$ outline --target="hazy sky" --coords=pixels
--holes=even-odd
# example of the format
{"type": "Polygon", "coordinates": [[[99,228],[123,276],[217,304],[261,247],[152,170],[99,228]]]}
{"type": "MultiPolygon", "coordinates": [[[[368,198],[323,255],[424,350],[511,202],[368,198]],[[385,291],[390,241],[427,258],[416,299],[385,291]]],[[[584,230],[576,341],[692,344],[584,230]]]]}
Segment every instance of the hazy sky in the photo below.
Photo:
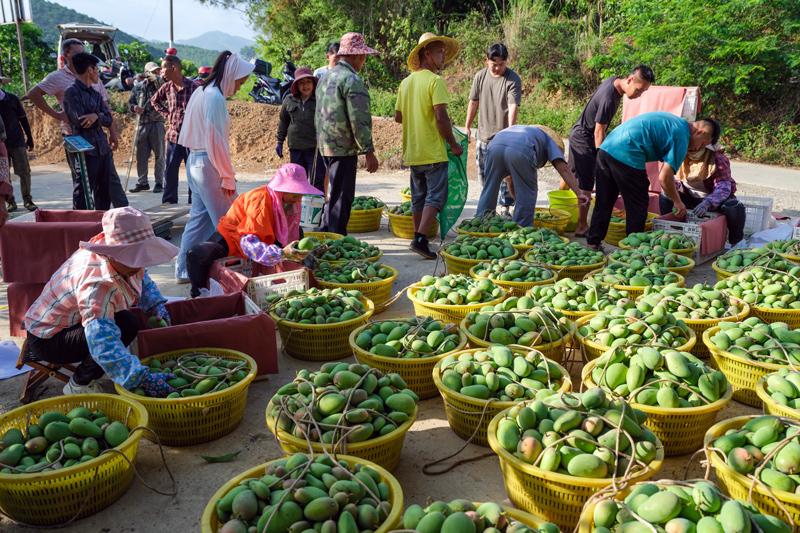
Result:
{"type": "MultiPolygon", "coordinates": [[[[168,41],[169,33],[168,0],[50,0],[114,26],[128,33],[151,40],[168,41]]],[[[194,0],[173,0],[174,12],[174,31],[176,40],[188,39],[209,31],[219,30],[234,35],[255,39],[255,33],[249,26],[244,14],[239,11],[205,6],[194,0]]]]}

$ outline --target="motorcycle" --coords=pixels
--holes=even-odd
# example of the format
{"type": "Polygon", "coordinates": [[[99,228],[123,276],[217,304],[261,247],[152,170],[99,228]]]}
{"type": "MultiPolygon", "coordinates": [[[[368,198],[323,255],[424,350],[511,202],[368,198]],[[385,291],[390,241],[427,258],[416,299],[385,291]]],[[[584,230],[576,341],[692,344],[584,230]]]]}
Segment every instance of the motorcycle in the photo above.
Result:
{"type": "Polygon", "coordinates": [[[107,89],[121,92],[130,91],[133,87],[135,74],[130,68],[127,61],[115,60],[108,61],[102,68],[100,74],[100,80],[107,89]]]}
{"type": "Polygon", "coordinates": [[[285,61],[282,72],[283,80],[277,78],[271,77],[272,66],[270,62],[259,59],[255,59],[255,66],[254,73],[256,77],[253,88],[249,94],[255,102],[273,105],[281,105],[289,91],[294,79],[296,67],[291,59],[291,50],[287,50],[285,61]]]}

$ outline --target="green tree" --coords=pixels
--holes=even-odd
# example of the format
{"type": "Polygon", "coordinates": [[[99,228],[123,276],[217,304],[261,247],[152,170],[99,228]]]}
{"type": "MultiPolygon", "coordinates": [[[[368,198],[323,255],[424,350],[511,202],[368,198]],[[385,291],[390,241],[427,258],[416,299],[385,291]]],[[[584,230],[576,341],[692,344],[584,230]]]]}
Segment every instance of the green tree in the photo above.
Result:
{"type": "MultiPolygon", "coordinates": [[[[29,84],[33,85],[42,79],[51,71],[56,69],[57,65],[55,51],[43,41],[41,29],[32,24],[25,24],[22,26],[29,84]]],[[[4,76],[11,78],[11,82],[6,88],[11,92],[20,95],[25,93],[22,80],[16,29],[14,25],[2,25],[0,29],[0,53],[2,53],[2,72],[4,76]]]]}
{"type": "Polygon", "coordinates": [[[146,46],[139,42],[132,42],[127,44],[122,44],[118,46],[118,50],[121,57],[128,62],[129,67],[135,72],[143,72],[145,63],[156,60],[146,46]]]}

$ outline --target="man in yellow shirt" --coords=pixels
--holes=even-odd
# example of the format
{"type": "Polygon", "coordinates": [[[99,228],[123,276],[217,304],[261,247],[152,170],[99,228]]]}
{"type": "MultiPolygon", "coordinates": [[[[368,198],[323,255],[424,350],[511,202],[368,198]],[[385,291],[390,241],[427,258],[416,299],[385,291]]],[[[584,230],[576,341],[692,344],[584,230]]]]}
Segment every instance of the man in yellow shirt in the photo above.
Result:
{"type": "Polygon", "coordinates": [[[396,106],[395,120],[403,125],[403,161],[410,169],[410,182],[415,233],[410,249],[427,259],[435,259],[436,254],[430,250],[427,236],[438,213],[444,206],[447,198],[448,158],[445,141],[454,155],[461,155],[462,149],[453,135],[452,126],[447,110],[449,95],[444,81],[438,73],[457,55],[459,47],[455,40],[425,32],[409,56],[408,65],[411,74],[402,81],[399,88],[396,106]]]}

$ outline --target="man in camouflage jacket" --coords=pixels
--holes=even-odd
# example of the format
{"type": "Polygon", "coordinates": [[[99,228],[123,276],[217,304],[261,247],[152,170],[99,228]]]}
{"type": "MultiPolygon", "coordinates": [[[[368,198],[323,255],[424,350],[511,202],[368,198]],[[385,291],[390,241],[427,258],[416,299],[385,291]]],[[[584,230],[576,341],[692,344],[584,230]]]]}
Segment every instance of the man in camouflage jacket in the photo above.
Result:
{"type": "Polygon", "coordinates": [[[369,92],[358,74],[362,68],[368,55],[377,54],[375,50],[367,47],[361,34],[348,32],[341,39],[337,63],[320,82],[316,90],[317,102],[315,120],[319,148],[327,170],[329,181],[329,199],[323,222],[323,230],[345,234],[355,193],[355,183],[358,155],[364,154],[366,158],[366,170],[372,174],[378,169],[378,161],[374,154],[371,128],[372,124],[369,92]]]}

